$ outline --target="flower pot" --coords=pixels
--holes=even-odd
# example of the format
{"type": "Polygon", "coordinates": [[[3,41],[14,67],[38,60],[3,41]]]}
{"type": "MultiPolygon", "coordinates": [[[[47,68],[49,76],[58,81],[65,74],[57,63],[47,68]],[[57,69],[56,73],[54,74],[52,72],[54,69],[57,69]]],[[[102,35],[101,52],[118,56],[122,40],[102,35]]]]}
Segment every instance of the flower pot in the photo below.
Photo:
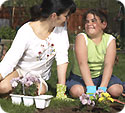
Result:
{"type": "Polygon", "coordinates": [[[33,96],[23,96],[23,102],[25,106],[30,106],[34,104],[34,101],[33,96]]]}
{"type": "Polygon", "coordinates": [[[35,101],[36,108],[43,109],[49,106],[51,99],[52,98],[54,97],[51,95],[39,95],[41,96],[36,96],[34,97],[35,101]]]}
{"type": "Polygon", "coordinates": [[[12,101],[13,104],[21,104],[22,100],[22,95],[10,94],[12,101]]]}

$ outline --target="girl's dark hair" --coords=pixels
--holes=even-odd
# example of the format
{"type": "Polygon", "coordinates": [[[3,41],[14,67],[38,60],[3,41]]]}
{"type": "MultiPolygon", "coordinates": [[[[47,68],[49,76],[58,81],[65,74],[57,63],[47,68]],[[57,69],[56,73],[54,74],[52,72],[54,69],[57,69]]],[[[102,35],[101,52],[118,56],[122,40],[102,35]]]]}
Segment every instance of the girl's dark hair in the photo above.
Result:
{"type": "Polygon", "coordinates": [[[98,16],[100,18],[101,22],[105,22],[103,21],[107,22],[107,17],[106,12],[102,11],[104,10],[98,9],[92,9],[88,10],[83,16],[83,19],[86,20],[88,14],[90,13],[94,15],[94,16],[98,16]]]}
{"type": "Polygon", "coordinates": [[[31,7],[30,11],[31,15],[31,20],[37,20],[41,18],[48,18],[51,14],[55,12],[57,15],[58,16],[68,10],[70,10],[69,14],[74,13],[76,9],[76,6],[74,2],[72,1],[74,0],[42,0],[44,1],[40,4],[42,5],[36,5],[32,7],[31,7]]]}

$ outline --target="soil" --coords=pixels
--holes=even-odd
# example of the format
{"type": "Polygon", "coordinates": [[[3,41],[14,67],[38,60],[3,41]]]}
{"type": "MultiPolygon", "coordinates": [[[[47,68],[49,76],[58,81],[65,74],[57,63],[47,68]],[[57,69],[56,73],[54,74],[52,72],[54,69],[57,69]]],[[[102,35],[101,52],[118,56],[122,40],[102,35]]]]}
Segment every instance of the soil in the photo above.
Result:
{"type": "Polygon", "coordinates": [[[97,108],[93,108],[89,107],[88,109],[84,110],[82,110],[78,107],[67,107],[55,109],[51,108],[47,108],[42,110],[38,109],[37,109],[35,113],[117,113],[121,111],[124,107],[124,105],[118,104],[113,104],[111,107],[111,108],[110,112],[106,112],[102,111],[102,109],[97,108]]]}

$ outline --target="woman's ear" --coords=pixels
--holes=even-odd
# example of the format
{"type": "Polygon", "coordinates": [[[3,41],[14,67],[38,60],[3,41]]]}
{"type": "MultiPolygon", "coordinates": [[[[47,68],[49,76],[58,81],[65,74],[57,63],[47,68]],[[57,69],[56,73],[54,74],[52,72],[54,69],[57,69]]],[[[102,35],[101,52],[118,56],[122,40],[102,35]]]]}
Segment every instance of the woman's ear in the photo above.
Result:
{"type": "Polygon", "coordinates": [[[56,19],[57,18],[57,14],[55,13],[53,13],[49,16],[53,19],[56,19]]]}

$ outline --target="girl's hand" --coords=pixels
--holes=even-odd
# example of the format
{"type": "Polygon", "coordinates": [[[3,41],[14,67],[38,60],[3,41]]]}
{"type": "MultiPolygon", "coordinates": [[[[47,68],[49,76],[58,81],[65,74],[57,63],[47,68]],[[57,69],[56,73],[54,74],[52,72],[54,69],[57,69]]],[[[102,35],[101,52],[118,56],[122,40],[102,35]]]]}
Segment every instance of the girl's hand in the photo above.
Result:
{"type": "Polygon", "coordinates": [[[102,89],[105,93],[107,89],[106,87],[105,87],[98,87],[98,89],[102,89]]]}
{"type": "Polygon", "coordinates": [[[86,86],[87,90],[86,94],[90,94],[88,95],[93,96],[94,93],[96,93],[96,86],[87,86],[87,88],[86,86]]]}

